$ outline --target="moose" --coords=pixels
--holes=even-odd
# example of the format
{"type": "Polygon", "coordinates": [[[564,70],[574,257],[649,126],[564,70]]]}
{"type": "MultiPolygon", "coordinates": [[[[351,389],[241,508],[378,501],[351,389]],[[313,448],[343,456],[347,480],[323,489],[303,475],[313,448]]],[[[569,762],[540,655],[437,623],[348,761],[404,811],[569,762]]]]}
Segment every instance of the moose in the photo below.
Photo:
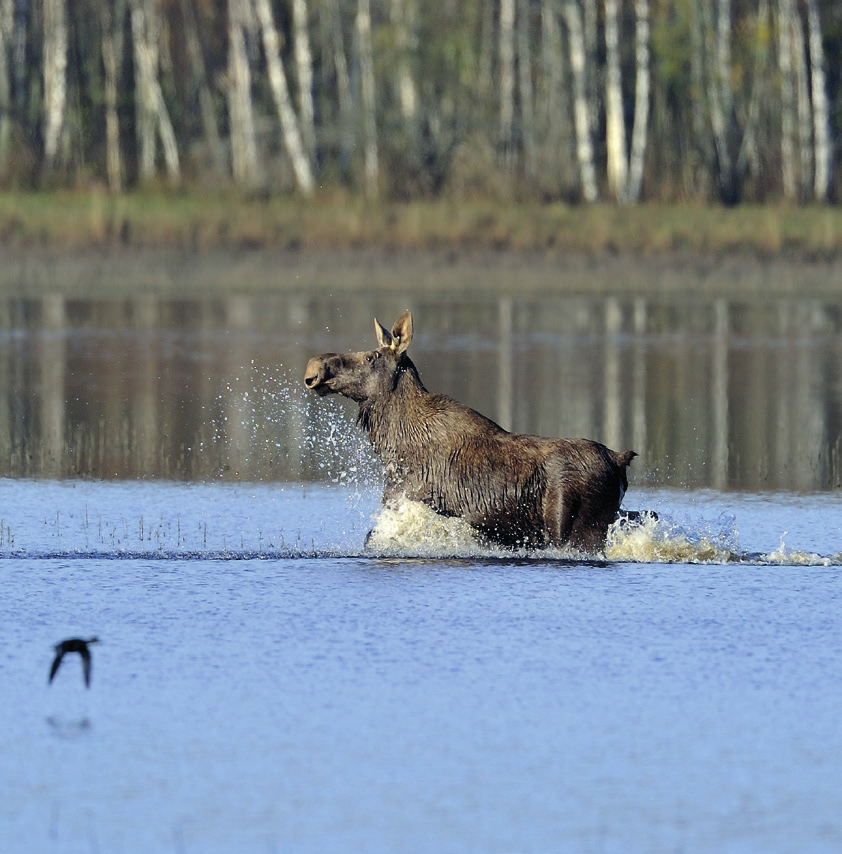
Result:
{"type": "Polygon", "coordinates": [[[593,554],[604,549],[608,528],[617,517],[627,486],[627,469],[636,452],[616,452],[595,441],[584,439],[554,439],[508,432],[487,417],[445,395],[428,392],[407,352],[413,337],[413,319],[406,311],[389,330],[374,318],[378,349],[347,354],[325,353],[308,360],[303,383],[319,395],[339,394],[358,403],[358,423],[366,432],[385,469],[384,504],[402,497],[424,503],[440,515],[463,518],[478,534],[480,539],[507,548],[539,548],[564,545],[593,554]]]}

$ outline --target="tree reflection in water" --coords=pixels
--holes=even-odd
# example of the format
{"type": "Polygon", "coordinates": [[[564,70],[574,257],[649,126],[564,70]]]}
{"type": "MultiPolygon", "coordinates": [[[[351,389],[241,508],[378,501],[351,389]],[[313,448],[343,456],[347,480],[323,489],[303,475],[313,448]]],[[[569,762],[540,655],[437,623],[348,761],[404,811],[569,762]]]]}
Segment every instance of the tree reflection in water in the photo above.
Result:
{"type": "Polygon", "coordinates": [[[3,476],[293,481],[338,480],[360,467],[376,478],[376,468],[355,425],[353,407],[313,400],[300,382],[304,364],[313,353],[374,347],[372,316],[390,317],[411,307],[419,326],[414,357],[427,388],[450,394],[517,431],[560,436],[584,436],[640,452],[631,474],[633,483],[698,488],[825,490],[839,486],[842,396],[842,300],[754,299],[540,295],[417,297],[308,295],[304,293],[180,300],[147,295],[123,299],[69,299],[56,295],[0,299],[0,472],[3,476]]]}

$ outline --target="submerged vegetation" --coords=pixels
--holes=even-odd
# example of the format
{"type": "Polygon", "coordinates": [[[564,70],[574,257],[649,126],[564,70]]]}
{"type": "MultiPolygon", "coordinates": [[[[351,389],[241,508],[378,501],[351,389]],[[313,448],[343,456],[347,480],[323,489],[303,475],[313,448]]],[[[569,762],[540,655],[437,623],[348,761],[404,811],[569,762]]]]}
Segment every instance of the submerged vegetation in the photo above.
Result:
{"type": "Polygon", "coordinates": [[[117,196],[95,193],[7,193],[0,195],[0,248],[9,251],[49,248],[57,251],[99,248],[166,248],[195,251],[215,248],[293,250],[352,249],[394,250],[463,249],[586,253],[621,252],[664,253],[679,251],[721,253],[747,252],[762,256],[836,260],[842,250],[842,209],[817,205],[808,207],[745,205],[734,207],[668,204],[628,206],[519,203],[427,201],[404,203],[372,202],[334,195],[306,200],[281,196],[257,200],[230,194],[211,195],[162,192],[147,192],[117,196]]]}

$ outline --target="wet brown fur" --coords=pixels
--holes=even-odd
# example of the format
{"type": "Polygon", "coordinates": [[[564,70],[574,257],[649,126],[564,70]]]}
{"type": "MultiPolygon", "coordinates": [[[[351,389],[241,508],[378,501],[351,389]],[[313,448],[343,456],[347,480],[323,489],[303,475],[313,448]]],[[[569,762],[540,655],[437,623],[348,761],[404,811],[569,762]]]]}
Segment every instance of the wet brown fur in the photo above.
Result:
{"type": "Polygon", "coordinates": [[[431,393],[423,386],[416,367],[406,354],[413,332],[412,317],[407,311],[389,331],[375,320],[379,349],[342,355],[328,352],[308,361],[304,383],[321,395],[338,393],[359,403],[358,420],[385,466],[384,503],[402,496],[422,502],[441,515],[461,517],[489,540],[507,547],[572,546],[594,554],[604,547],[608,527],[614,521],[627,486],[627,468],[636,452],[618,453],[597,442],[584,439],[555,439],[510,433],[486,417],[447,396],[431,393]]]}

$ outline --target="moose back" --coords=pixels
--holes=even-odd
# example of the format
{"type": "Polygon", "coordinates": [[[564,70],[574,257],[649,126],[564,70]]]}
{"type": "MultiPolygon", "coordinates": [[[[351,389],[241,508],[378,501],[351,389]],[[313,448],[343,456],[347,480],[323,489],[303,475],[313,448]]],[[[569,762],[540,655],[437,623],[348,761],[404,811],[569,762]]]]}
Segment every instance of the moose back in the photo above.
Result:
{"type": "Polygon", "coordinates": [[[571,546],[594,554],[604,547],[608,528],[616,518],[627,487],[627,469],[635,451],[616,452],[597,442],[584,439],[557,439],[510,433],[481,414],[447,396],[429,392],[422,383],[417,368],[406,353],[413,336],[413,317],[406,311],[389,331],[375,319],[378,349],[346,354],[327,353],[311,358],[305,370],[304,385],[321,395],[340,394],[359,404],[358,419],[385,467],[384,503],[401,498],[422,502],[439,514],[465,519],[483,538],[506,547],[571,546]]]}

